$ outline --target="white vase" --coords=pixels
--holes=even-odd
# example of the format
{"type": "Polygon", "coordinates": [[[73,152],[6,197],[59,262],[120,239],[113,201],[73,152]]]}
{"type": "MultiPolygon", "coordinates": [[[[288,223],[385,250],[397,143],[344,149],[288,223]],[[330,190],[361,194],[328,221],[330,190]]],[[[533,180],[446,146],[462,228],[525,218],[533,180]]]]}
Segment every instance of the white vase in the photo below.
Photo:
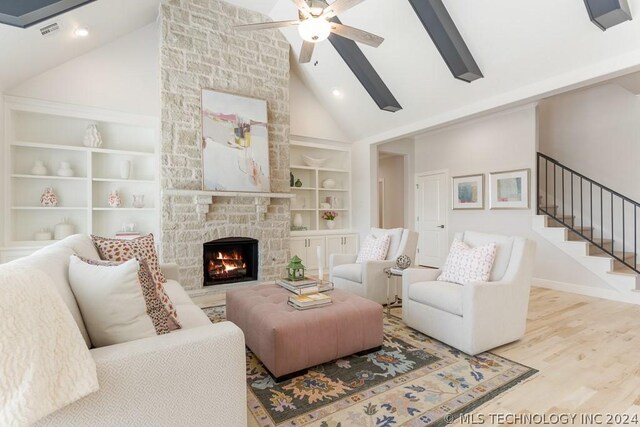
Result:
{"type": "Polygon", "coordinates": [[[120,165],[120,178],[123,179],[129,179],[131,174],[131,160],[123,160],[120,165]]]}
{"type": "Polygon", "coordinates": [[[132,203],[134,208],[143,208],[145,204],[144,199],[144,195],[133,195],[133,203],[132,203]]]}
{"type": "Polygon", "coordinates": [[[57,175],[63,177],[73,177],[74,173],[70,166],[69,162],[62,161],[61,163],[60,161],[60,167],[57,172],[57,175]]]}
{"type": "Polygon", "coordinates": [[[52,240],[52,233],[47,229],[44,229],[44,228],[34,234],[34,240],[37,241],[47,241],[52,240]]]}
{"type": "Polygon", "coordinates": [[[65,238],[74,234],[74,226],[68,223],[68,219],[66,217],[62,223],[56,224],[54,230],[54,240],[61,240],[65,238]]]}
{"type": "Polygon", "coordinates": [[[325,220],[325,224],[326,226],[329,230],[333,230],[335,226],[335,221],[333,220],[325,220]]]}
{"type": "Polygon", "coordinates": [[[31,173],[34,175],[38,175],[40,176],[47,175],[47,169],[42,160],[35,160],[33,168],[31,169],[31,173]]]}
{"type": "Polygon", "coordinates": [[[335,188],[336,184],[336,181],[333,179],[329,178],[322,181],[322,187],[326,189],[331,189],[335,188]]]}
{"type": "Polygon", "coordinates": [[[293,225],[298,228],[303,226],[303,221],[302,216],[300,213],[296,213],[294,216],[293,221],[293,225]]]}
{"type": "Polygon", "coordinates": [[[85,135],[83,141],[83,145],[87,147],[97,148],[102,146],[102,139],[99,131],[96,124],[91,124],[86,127],[85,135]]]}
{"type": "Polygon", "coordinates": [[[109,194],[108,199],[108,203],[109,207],[114,208],[119,208],[121,205],[121,197],[119,194],[118,190],[114,190],[109,194]]]}

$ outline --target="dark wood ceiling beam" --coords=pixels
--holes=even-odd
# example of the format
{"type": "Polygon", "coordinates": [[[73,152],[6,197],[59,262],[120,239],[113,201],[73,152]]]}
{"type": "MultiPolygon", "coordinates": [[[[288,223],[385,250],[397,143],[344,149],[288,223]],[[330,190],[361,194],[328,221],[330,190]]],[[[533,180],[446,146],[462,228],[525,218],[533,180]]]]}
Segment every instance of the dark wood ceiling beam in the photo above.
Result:
{"type": "Polygon", "coordinates": [[[455,78],[468,82],[483,78],[481,71],[446,8],[441,0],[408,0],[447,65],[455,78]]]}
{"type": "Polygon", "coordinates": [[[602,30],[605,31],[610,28],[624,22],[631,20],[632,18],[627,0],[584,0],[591,21],[602,30]]]}
{"type": "Polygon", "coordinates": [[[0,1],[0,24],[5,24],[21,28],[26,28],[94,1],[96,0],[32,0],[27,2],[20,0],[9,0],[7,1],[0,1]]]}

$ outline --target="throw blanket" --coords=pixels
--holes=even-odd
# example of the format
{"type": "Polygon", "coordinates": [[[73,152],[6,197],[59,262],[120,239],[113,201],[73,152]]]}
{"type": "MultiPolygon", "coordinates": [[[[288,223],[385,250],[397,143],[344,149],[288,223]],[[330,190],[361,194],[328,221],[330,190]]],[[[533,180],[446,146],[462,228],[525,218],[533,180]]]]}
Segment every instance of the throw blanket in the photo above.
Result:
{"type": "Polygon", "coordinates": [[[0,426],[26,426],[55,411],[89,394],[98,390],[96,367],[84,340],[72,316],[56,290],[53,281],[41,271],[7,264],[0,266],[0,426]]]}

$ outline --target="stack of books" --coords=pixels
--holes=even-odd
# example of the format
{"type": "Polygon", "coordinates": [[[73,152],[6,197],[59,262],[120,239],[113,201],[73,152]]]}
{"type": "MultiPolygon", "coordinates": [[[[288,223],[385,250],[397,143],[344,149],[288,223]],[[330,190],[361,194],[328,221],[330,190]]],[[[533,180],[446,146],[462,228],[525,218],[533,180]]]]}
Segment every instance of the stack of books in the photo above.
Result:
{"type": "Polygon", "coordinates": [[[311,294],[333,290],[333,286],[331,283],[327,282],[322,283],[315,279],[306,278],[302,280],[293,281],[286,279],[280,279],[276,281],[278,285],[297,295],[304,295],[311,294]]]}
{"type": "Polygon", "coordinates": [[[298,310],[306,310],[314,308],[323,307],[331,304],[332,302],[331,298],[327,295],[322,293],[315,293],[311,294],[305,295],[300,295],[290,296],[287,303],[298,310]]]}
{"type": "Polygon", "coordinates": [[[141,232],[130,232],[120,231],[115,234],[115,237],[119,239],[123,239],[130,240],[137,238],[141,236],[141,232]]]}

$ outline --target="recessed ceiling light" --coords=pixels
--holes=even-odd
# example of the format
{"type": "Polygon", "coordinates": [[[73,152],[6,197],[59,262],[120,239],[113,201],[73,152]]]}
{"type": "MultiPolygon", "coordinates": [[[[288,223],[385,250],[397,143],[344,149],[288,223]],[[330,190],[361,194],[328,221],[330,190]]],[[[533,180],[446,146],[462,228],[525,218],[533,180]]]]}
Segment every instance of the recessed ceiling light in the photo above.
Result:
{"type": "Polygon", "coordinates": [[[79,27],[74,30],[74,35],[77,37],[87,37],[89,34],[89,29],[86,27],[79,27]]]}
{"type": "Polygon", "coordinates": [[[335,88],[331,90],[334,97],[340,98],[344,95],[343,94],[339,89],[335,88]]]}

